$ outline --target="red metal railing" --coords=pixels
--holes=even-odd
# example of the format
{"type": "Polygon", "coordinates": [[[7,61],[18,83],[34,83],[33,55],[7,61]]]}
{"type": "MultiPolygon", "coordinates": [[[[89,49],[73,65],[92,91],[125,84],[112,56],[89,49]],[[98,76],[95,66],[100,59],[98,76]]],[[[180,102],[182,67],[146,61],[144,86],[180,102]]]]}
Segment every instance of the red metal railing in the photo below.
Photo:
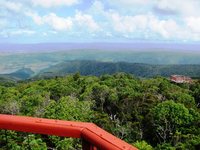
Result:
{"type": "Polygon", "coordinates": [[[81,138],[83,141],[83,145],[82,143],[83,150],[98,150],[96,149],[105,150],[136,150],[138,149],[134,147],[125,142],[102,129],[92,123],[74,122],[70,121],[66,121],[49,119],[37,118],[20,116],[6,115],[0,114],[0,129],[12,130],[17,131],[27,132],[40,134],[53,135],[66,137],[81,138]]]}

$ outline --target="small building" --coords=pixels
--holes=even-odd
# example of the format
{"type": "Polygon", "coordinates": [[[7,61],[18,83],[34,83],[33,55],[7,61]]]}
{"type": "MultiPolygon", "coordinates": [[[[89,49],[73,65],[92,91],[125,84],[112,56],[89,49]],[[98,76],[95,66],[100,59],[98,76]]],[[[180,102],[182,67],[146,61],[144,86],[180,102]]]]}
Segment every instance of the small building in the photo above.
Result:
{"type": "Polygon", "coordinates": [[[171,75],[170,80],[171,81],[177,83],[191,83],[192,81],[193,80],[189,77],[181,75],[171,75]]]}

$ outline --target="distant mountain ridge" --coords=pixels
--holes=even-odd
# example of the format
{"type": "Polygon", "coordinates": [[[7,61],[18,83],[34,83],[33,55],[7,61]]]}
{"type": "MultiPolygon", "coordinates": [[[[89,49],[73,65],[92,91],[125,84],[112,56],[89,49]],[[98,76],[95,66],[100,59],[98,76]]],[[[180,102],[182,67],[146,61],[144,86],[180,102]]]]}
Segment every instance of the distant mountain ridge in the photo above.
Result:
{"type": "Polygon", "coordinates": [[[199,51],[200,49],[200,44],[198,43],[188,44],[190,43],[163,43],[157,42],[159,43],[151,42],[144,42],[124,43],[119,43],[121,42],[115,43],[102,43],[95,42],[91,43],[39,43],[29,44],[5,43],[0,43],[0,52],[12,52],[10,53],[17,52],[27,52],[25,53],[34,52],[45,52],[60,51],[73,50],[86,49],[105,50],[140,50],[138,51],[147,50],[165,50],[172,51],[176,50],[187,51],[191,52],[192,51],[199,51]]]}
{"type": "Polygon", "coordinates": [[[20,69],[12,73],[8,74],[0,74],[1,81],[2,80],[14,80],[18,81],[19,80],[23,80],[28,79],[32,77],[34,73],[31,69],[27,68],[24,68],[20,69]]]}
{"type": "Polygon", "coordinates": [[[35,77],[46,77],[59,76],[63,76],[68,74],[72,74],[78,72],[82,75],[94,75],[99,76],[103,74],[113,74],[117,72],[123,72],[132,74],[139,77],[146,77],[163,76],[167,77],[173,74],[178,74],[185,75],[193,77],[199,77],[200,75],[200,65],[157,65],[147,64],[137,63],[117,62],[108,62],[90,61],[84,60],[80,61],[79,60],[75,61],[67,61],[53,66],[43,70],[35,77]]]}
{"type": "Polygon", "coordinates": [[[123,72],[131,74],[138,77],[142,77],[147,78],[151,77],[160,76],[168,77],[173,74],[178,74],[198,78],[200,77],[200,65],[189,65],[191,64],[183,65],[182,64],[176,65],[158,65],[139,63],[117,62],[106,62],[87,60],[74,60],[72,61],[66,61],[50,67],[43,70],[36,74],[31,69],[27,68],[23,68],[9,74],[0,74],[0,80],[3,81],[17,81],[29,79],[48,78],[59,76],[64,76],[69,74],[73,74],[78,72],[82,75],[92,75],[99,76],[105,74],[113,74],[119,72],[123,72]]]}

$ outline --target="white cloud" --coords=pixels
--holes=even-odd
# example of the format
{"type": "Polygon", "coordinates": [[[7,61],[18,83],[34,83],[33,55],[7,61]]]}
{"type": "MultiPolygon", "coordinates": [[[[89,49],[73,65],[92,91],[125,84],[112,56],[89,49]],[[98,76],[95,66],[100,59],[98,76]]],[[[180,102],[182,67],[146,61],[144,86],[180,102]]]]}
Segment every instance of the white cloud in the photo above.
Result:
{"type": "Polygon", "coordinates": [[[110,4],[119,6],[124,7],[132,7],[136,5],[146,5],[152,1],[150,0],[108,0],[108,1],[110,4]]]}
{"type": "Polygon", "coordinates": [[[32,0],[33,5],[38,6],[46,7],[47,8],[59,6],[71,6],[75,4],[78,4],[79,2],[79,0],[32,0]]]}
{"type": "Polygon", "coordinates": [[[47,31],[51,34],[57,34],[57,32],[53,30],[49,31],[47,31]]]}
{"type": "Polygon", "coordinates": [[[71,29],[73,24],[70,18],[65,18],[59,17],[55,14],[53,13],[48,14],[50,15],[44,16],[42,20],[46,23],[53,27],[53,29],[61,31],[65,30],[69,30],[71,29]]]}
{"type": "MultiPolygon", "coordinates": [[[[72,7],[69,11],[70,16],[62,17],[57,14],[58,9],[46,9],[43,11],[41,7],[49,8],[52,7],[64,6],[66,10],[68,7],[79,3],[84,0],[32,0],[28,1],[22,0],[0,0],[0,23],[1,35],[21,35],[25,34],[30,35],[34,34],[35,31],[19,29],[25,27],[25,29],[36,29],[36,32],[39,31],[45,35],[52,35],[54,34],[58,36],[64,31],[66,36],[72,36],[81,38],[87,35],[96,37],[121,38],[133,38],[138,37],[142,39],[185,40],[200,40],[200,0],[105,0],[107,1],[99,0],[94,0],[89,9],[85,9],[85,4],[75,10],[76,8],[72,7]],[[32,3],[35,7],[31,7],[32,3]],[[10,29],[15,27],[15,30],[10,29]],[[49,11],[56,11],[52,13],[49,11]],[[41,13],[47,13],[44,15],[41,13]],[[31,17],[32,21],[29,20],[31,17]]],[[[64,12],[62,8],[60,13],[64,12]]]]}
{"type": "Polygon", "coordinates": [[[53,28],[54,30],[59,31],[66,31],[71,29],[73,25],[73,23],[70,17],[65,18],[57,16],[56,14],[52,13],[49,14],[44,16],[40,16],[36,13],[31,12],[27,12],[26,15],[32,17],[33,21],[38,25],[42,25],[47,24],[53,28]]]}
{"type": "Polygon", "coordinates": [[[36,13],[29,11],[30,12],[26,12],[25,15],[31,17],[36,24],[38,25],[42,25],[44,22],[43,18],[36,13]]]}
{"type": "Polygon", "coordinates": [[[155,17],[154,16],[150,16],[149,21],[149,28],[154,32],[159,34],[163,37],[166,38],[170,38],[170,37],[172,38],[178,35],[176,35],[176,34],[179,29],[179,27],[175,21],[171,19],[165,20],[159,20],[155,17]]]}
{"type": "Polygon", "coordinates": [[[3,29],[3,31],[0,31],[0,37],[1,35],[4,39],[5,38],[9,37],[7,31],[6,33],[3,29]]]}
{"type": "Polygon", "coordinates": [[[187,17],[186,19],[185,17],[185,22],[187,26],[190,30],[191,32],[196,33],[200,33],[200,17],[187,17]]]}
{"type": "Polygon", "coordinates": [[[32,35],[36,33],[34,30],[24,29],[16,29],[18,30],[10,31],[7,33],[10,35],[15,35],[13,36],[20,35],[32,35]]]}
{"type": "Polygon", "coordinates": [[[111,19],[113,22],[114,29],[119,32],[123,32],[124,33],[128,32],[129,33],[133,32],[138,29],[145,29],[147,24],[147,20],[148,21],[146,16],[142,15],[130,16],[120,16],[120,15],[116,13],[112,13],[114,14],[111,14],[111,19]]]}
{"type": "Polygon", "coordinates": [[[117,7],[111,7],[114,9],[105,9],[103,1],[96,0],[91,6],[89,13],[95,15],[92,17],[102,18],[98,22],[104,30],[105,36],[107,32],[111,32],[111,34],[123,37],[128,38],[140,37],[146,39],[150,39],[155,38],[153,39],[174,40],[196,40],[200,39],[200,27],[199,29],[200,23],[200,15],[199,11],[200,5],[200,1],[196,0],[176,0],[178,1],[170,0],[150,0],[152,1],[146,0],[109,0],[111,6],[119,6],[117,7]],[[153,13],[151,9],[155,8],[156,7],[162,10],[166,10],[168,12],[175,12],[173,17],[160,17],[156,15],[158,14],[153,13]],[[149,9],[146,9],[143,13],[135,11],[129,11],[129,8],[134,9],[142,9],[147,6],[143,4],[150,4],[149,9]],[[128,13],[124,13],[124,11],[119,11],[120,7],[128,13]],[[186,17],[187,15],[187,19],[183,19],[186,17]],[[123,8],[128,8],[127,10],[123,8]]]}
{"type": "Polygon", "coordinates": [[[157,8],[162,11],[163,9],[163,12],[172,12],[172,13],[184,16],[196,16],[200,15],[200,1],[198,0],[107,0],[108,3],[116,9],[122,13],[126,14],[129,13],[129,14],[132,13],[146,13],[153,10],[153,8],[157,8]]]}
{"type": "Polygon", "coordinates": [[[27,29],[13,29],[11,30],[3,30],[0,32],[0,36],[4,37],[2,38],[17,37],[18,38],[19,36],[19,38],[23,36],[27,36],[25,37],[30,36],[34,36],[32,35],[36,34],[36,31],[27,29]]]}
{"type": "Polygon", "coordinates": [[[79,27],[83,27],[85,31],[86,30],[91,31],[91,32],[96,31],[98,31],[100,28],[98,24],[96,23],[91,15],[80,13],[82,12],[77,12],[74,18],[74,20],[79,27]]]}
{"type": "Polygon", "coordinates": [[[17,2],[6,1],[2,0],[1,2],[0,0],[0,5],[1,7],[6,9],[10,11],[16,12],[20,12],[22,10],[23,6],[21,3],[17,2]]]}
{"type": "Polygon", "coordinates": [[[200,17],[198,18],[190,17],[185,19],[185,23],[179,24],[174,20],[173,19],[161,20],[155,17],[156,16],[151,16],[149,22],[150,33],[151,35],[155,33],[160,35],[162,39],[172,40],[191,41],[199,41],[200,39],[200,29],[198,28],[200,25],[200,17]]]}
{"type": "Polygon", "coordinates": [[[105,13],[104,9],[104,5],[101,1],[97,0],[95,0],[92,4],[89,10],[87,11],[91,14],[100,16],[98,15],[104,15],[105,13]]]}
{"type": "Polygon", "coordinates": [[[4,28],[8,25],[8,21],[5,19],[0,19],[0,29],[4,28]]]}
{"type": "Polygon", "coordinates": [[[181,15],[186,16],[196,15],[200,15],[200,9],[199,11],[200,5],[200,1],[196,0],[156,0],[155,2],[155,6],[162,10],[164,10],[176,12],[181,15]]]}
{"type": "Polygon", "coordinates": [[[155,35],[156,34],[161,37],[165,39],[169,39],[171,38],[173,39],[178,38],[182,38],[183,32],[184,29],[180,27],[175,20],[171,19],[160,19],[155,16],[151,14],[140,15],[130,16],[124,16],[119,14],[115,12],[114,12],[112,13],[111,13],[107,16],[110,20],[112,24],[114,31],[114,32],[118,32],[120,34],[125,36],[126,37],[140,36],[147,37],[151,38],[151,35],[155,35]]]}
{"type": "Polygon", "coordinates": [[[153,4],[154,0],[106,0],[107,2],[111,7],[112,8],[119,12],[119,13],[128,15],[133,14],[131,15],[138,13],[143,13],[151,9],[151,8],[153,4]]]}
{"type": "Polygon", "coordinates": [[[71,17],[60,17],[53,13],[51,13],[47,15],[43,16],[39,16],[37,13],[29,12],[26,13],[27,16],[30,16],[37,25],[43,25],[48,24],[53,30],[58,31],[68,31],[72,29],[74,28],[72,27],[77,27],[75,28],[79,31],[86,32],[86,31],[93,32],[100,30],[100,26],[96,23],[92,16],[87,14],[83,14],[82,12],[77,11],[75,15],[71,17]]]}
{"type": "Polygon", "coordinates": [[[113,37],[112,33],[110,32],[106,32],[105,36],[106,34],[106,37],[113,37]]]}
{"type": "MultiPolygon", "coordinates": [[[[106,29],[104,33],[105,33],[106,36],[106,33],[114,30],[114,32],[123,33],[132,33],[139,29],[140,30],[142,30],[146,28],[147,23],[148,19],[146,16],[147,15],[123,15],[121,14],[116,10],[111,9],[105,10],[104,4],[101,1],[97,0],[91,5],[91,7],[89,11],[90,14],[94,14],[99,20],[100,17],[100,21],[98,23],[105,29],[106,29]]],[[[117,0],[116,3],[118,2],[126,4],[135,3],[143,3],[140,1],[123,1],[117,0]]],[[[147,1],[145,0],[142,2],[147,1]]]]}
{"type": "Polygon", "coordinates": [[[98,11],[99,12],[103,10],[104,10],[104,6],[102,2],[98,0],[95,0],[91,6],[91,7],[93,10],[94,11],[98,11]]]}
{"type": "Polygon", "coordinates": [[[42,33],[43,36],[47,36],[48,34],[45,32],[42,33]]]}

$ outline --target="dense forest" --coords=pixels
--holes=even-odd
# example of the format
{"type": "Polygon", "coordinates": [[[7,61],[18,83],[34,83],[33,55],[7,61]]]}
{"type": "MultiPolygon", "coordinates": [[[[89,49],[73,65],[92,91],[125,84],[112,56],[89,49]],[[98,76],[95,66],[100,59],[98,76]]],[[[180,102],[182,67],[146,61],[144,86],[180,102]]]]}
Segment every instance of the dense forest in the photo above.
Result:
{"type": "MultiPolygon", "coordinates": [[[[90,76],[83,76],[76,72],[75,74],[62,77],[56,77],[49,79],[43,79],[32,81],[10,82],[5,81],[0,83],[0,113],[59,119],[81,121],[94,123],[118,137],[137,147],[142,150],[158,150],[162,149],[171,150],[182,150],[187,149],[192,150],[196,150],[200,149],[200,81],[196,80],[191,84],[179,84],[171,83],[167,78],[161,77],[157,77],[146,79],[141,79],[125,73],[116,73],[112,75],[90,76]]],[[[37,150],[56,149],[60,150],[73,149],[81,149],[81,141],[77,139],[64,138],[53,136],[26,134],[27,133],[0,130],[0,140],[1,150],[24,150],[28,149],[37,150]]]]}

